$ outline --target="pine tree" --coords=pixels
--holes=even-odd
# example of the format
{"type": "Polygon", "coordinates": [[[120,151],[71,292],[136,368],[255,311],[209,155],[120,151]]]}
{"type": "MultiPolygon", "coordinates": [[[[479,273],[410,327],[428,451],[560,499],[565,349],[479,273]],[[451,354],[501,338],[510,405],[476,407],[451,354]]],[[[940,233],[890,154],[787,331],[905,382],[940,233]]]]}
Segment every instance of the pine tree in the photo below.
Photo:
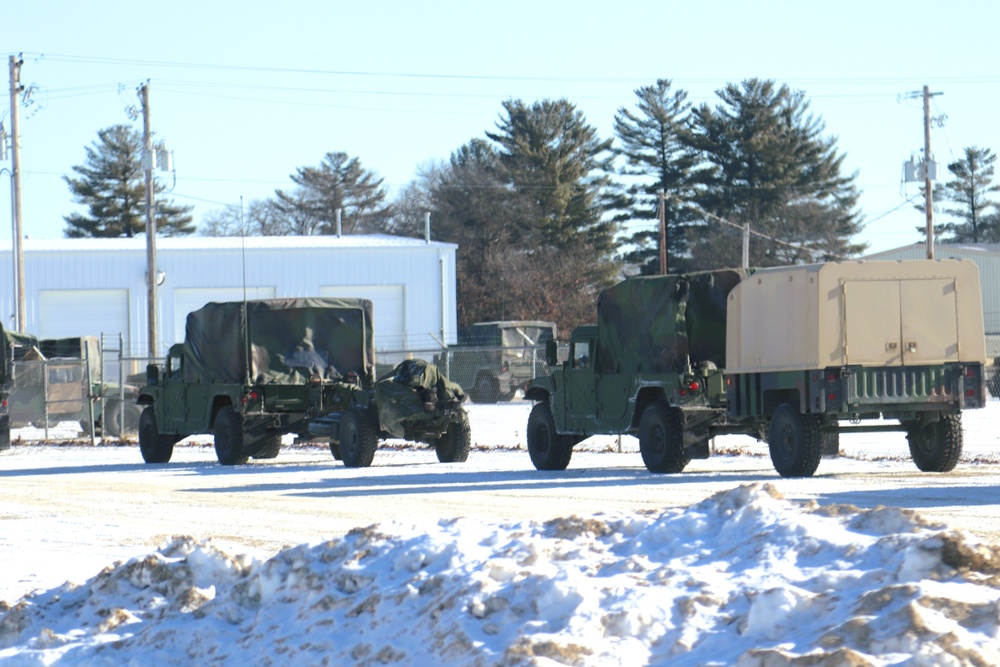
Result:
{"type": "Polygon", "coordinates": [[[731,83],[717,93],[722,102],[714,108],[705,103],[694,110],[690,146],[697,150],[705,170],[698,177],[700,184],[694,201],[710,216],[691,238],[693,262],[698,269],[740,265],[743,223],[749,223],[753,235],[750,245],[750,266],[765,266],[824,260],[857,254],[865,248],[849,241],[860,230],[855,175],[845,176],[841,173],[843,156],[837,153],[835,138],[823,137],[824,123],[810,113],[804,94],[767,80],[749,79],[738,85],[731,83]]]}
{"type": "MultiPolygon", "coordinates": [[[[1000,192],[1000,185],[993,184],[994,170],[997,157],[989,148],[967,147],[964,151],[964,158],[948,164],[948,170],[954,177],[940,187],[934,189],[935,197],[957,205],[943,209],[943,213],[957,218],[960,222],[951,222],[935,226],[935,234],[951,235],[940,240],[946,243],[1000,243],[1000,220],[998,216],[998,203],[990,198],[990,194],[1000,192]]],[[[919,230],[926,235],[926,226],[919,230]]]]}
{"type": "Polygon", "coordinates": [[[543,100],[529,106],[520,100],[510,100],[502,104],[506,113],[497,124],[498,131],[485,134],[499,146],[498,156],[504,175],[511,185],[530,194],[536,203],[538,219],[536,226],[540,243],[559,249],[584,244],[592,250],[595,260],[601,261],[614,250],[614,224],[602,219],[604,210],[601,204],[602,190],[610,184],[609,174],[613,157],[610,152],[611,140],[601,140],[579,111],[566,100],[543,100]]]}
{"type": "MultiPolygon", "coordinates": [[[[97,237],[132,237],[146,230],[145,200],[145,179],[141,161],[142,151],[142,138],[140,133],[126,125],[116,125],[98,131],[98,140],[91,146],[86,148],[86,164],[73,166],[78,178],[64,177],[77,203],[87,206],[89,215],[74,213],[63,218],[68,223],[63,233],[70,238],[97,237]]],[[[179,206],[164,198],[156,197],[154,207],[158,235],[167,236],[189,234],[195,231],[190,214],[192,206],[179,206]]],[[[154,180],[154,192],[157,196],[165,187],[154,180]]]]}
{"type": "Polygon", "coordinates": [[[276,190],[277,208],[295,219],[295,232],[303,235],[336,233],[336,211],[341,208],[341,229],[343,233],[372,233],[385,231],[390,224],[392,212],[385,202],[387,194],[382,187],[383,180],[370,171],[362,167],[358,158],[352,158],[343,152],[328,152],[318,167],[299,168],[290,178],[299,187],[291,192],[276,190]]]}
{"type": "Polygon", "coordinates": [[[628,220],[640,223],[639,229],[623,240],[628,249],[622,256],[626,264],[639,267],[640,274],[648,275],[660,273],[659,246],[659,224],[660,192],[664,192],[664,213],[668,272],[684,271],[688,267],[686,228],[698,217],[688,202],[693,194],[693,176],[697,158],[685,142],[685,133],[691,106],[684,91],[671,91],[671,80],[658,79],[654,85],[640,88],[635,91],[637,99],[635,111],[621,107],[615,117],[614,127],[621,146],[616,152],[626,160],[621,174],[638,182],[628,188],[622,202],[628,220]]]}

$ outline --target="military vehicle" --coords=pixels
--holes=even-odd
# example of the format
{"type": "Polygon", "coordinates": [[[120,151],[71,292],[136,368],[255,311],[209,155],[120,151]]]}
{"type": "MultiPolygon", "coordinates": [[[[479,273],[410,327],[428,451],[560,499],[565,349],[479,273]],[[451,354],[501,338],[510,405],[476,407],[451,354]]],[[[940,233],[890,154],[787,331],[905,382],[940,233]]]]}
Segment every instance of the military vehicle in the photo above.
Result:
{"type": "Polygon", "coordinates": [[[125,431],[134,429],[138,423],[139,410],[135,403],[138,392],[138,386],[99,381],[102,355],[99,339],[93,335],[56,339],[38,339],[30,337],[31,343],[24,341],[17,359],[17,375],[10,392],[10,421],[15,426],[34,425],[38,427],[52,426],[64,421],[78,422],[86,433],[90,433],[93,424],[95,435],[121,436],[125,431]]]}
{"type": "Polygon", "coordinates": [[[32,336],[4,330],[0,323],[0,450],[10,449],[10,394],[14,379],[14,362],[25,354],[25,350],[33,350],[37,342],[32,336]]]}
{"type": "Polygon", "coordinates": [[[544,344],[556,338],[557,329],[555,323],[543,321],[507,320],[477,323],[459,330],[458,342],[435,359],[436,365],[446,373],[450,380],[466,388],[472,400],[478,403],[493,403],[511,400],[519,389],[524,390],[535,376],[544,374],[549,369],[544,361],[544,344]]]}
{"type": "MultiPolygon", "coordinates": [[[[535,401],[527,431],[529,453],[537,469],[565,469],[576,441],[593,434],[637,433],[643,459],[650,472],[681,472],[691,459],[709,456],[711,437],[726,433],[745,433],[767,441],[773,465],[781,476],[812,476],[822,456],[838,454],[840,432],[904,431],[914,463],[921,471],[946,472],[956,467],[962,448],[961,410],[985,407],[985,343],[978,268],[969,260],[884,262],[841,262],[765,269],[629,279],[600,295],[597,326],[580,327],[571,337],[571,358],[551,376],[535,380],[525,396],[535,401]],[[594,364],[580,362],[585,354],[594,364]]],[[[555,344],[551,344],[546,357],[554,363],[555,344]]]]}
{"type": "Polygon", "coordinates": [[[216,456],[222,465],[244,464],[249,458],[268,459],[278,456],[282,436],[289,433],[305,439],[327,439],[333,456],[351,468],[371,465],[380,437],[400,437],[433,445],[441,462],[465,461],[471,441],[468,419],[461,404],[465,396],[460,387],[438,375],[432,365],[416,360],[404,361],[385,379],[375,382],[372,302],[366,299],[292,298],[209,304],[187,316],[185,342],[171,346],[166,362],[147,367],[147,385],[140,390],[138,402],[145,406],[139,421],[140,452],[147,463],[169,462],[176,442],[189,435],[213,433],[216,456]]]}

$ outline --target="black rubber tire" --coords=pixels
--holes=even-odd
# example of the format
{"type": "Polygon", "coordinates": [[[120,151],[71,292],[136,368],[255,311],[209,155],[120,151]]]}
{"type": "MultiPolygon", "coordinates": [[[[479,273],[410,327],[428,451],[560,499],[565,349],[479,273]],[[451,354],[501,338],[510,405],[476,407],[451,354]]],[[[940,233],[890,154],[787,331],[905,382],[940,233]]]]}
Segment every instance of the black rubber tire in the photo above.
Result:
{"type": "Polygon", "coordinates": [[[329,446],[331,453],[334,459],[338,461],[342,460],[342,456],[341,447],[339,441],[335,441],[331,440],[329,446]]]}
{"type": "Polygon", "coordinates": [[[820,429],[820,422],[817,416],[800,414],[796,406],[786,403],[779,406],[774,412],[771,418],[768,441],[770,454],[774,468],[782,477],[810,477],[815,473],[824,451],[824,443],[820,429]]]}
{"type": "Polygon", "coordinates": [[[116,438],[120,438],[122,434],[121,419],[121,413],[122,405],[120,401],[111,398],[104,405],[104,414],[101,420],[102,427],[101,430],[102,435],[110,436],[116,438]]]}
{"type": "Polygon", "coordinates": [[[822,446],[822,455],[825,457],[840,457],[840,448],[839,433],[833,432],[821,432],[822,446]]]}
{"type": "Polygon", "coordinates": [[[226,405],[220,408],[215,418],[214,427],[214,433],[215,449],[218,461],[221,465],[243,465],[250,459],[244,448],[244,433],[242,427],[242,416],[230,406],[226,405]]]}
{"type": "Polygon", "coordinates": [[[921,427],[912,422],[907,429],[907,437],[912,458],[919,470],[926,472],[949,472],[956,467],[963,449],[963,435],[961,414],[943,414],[938,421],[930,422],[921,427]]]}
{"type": "Polygon", "coordinates": [[[458,420],[450,423],[448,429],[435,443],[436,454],[440,463],[455,463],[467,461],[471,448],[471,429],[467,415],[463,409],[458,420]]]}
{"type": "Polygon", "coordinates": [[[538,470],[553,471],[565,470],[568,466],[572,456],[575,440],[573,436],[560,435],[557,431],[552,413],[548,404],[543,402],[534,405],[529,415],[526,435],[528,452],[534,467],[538,470]]]}
{"type": "Polygon", "coordinates": [[[473,399],[476,403],[489,404],[497,403],[499,399],[499,383],[496,378],[484,373],[478,376],[473,391],[473,399]]]}
{"type": "Polygon", "coordinates": [[[171,459],[176,437],[172,435],[165,435],[159,433],[153,406],[147,406],[141,414],[139,419],[138,436],[140,452],[146,464],[167,463],[171,459]]]}
{"type": "Polygon", "coordinates": [[[373,420],[368,413],[355,408],[351,408],[344,412],[340,426],[340,448],[343,462],[346,467],[369,467],[373,461],[378,442],[378,434],[373,420]]]}
{"type": "Polygon", "coordinates": [[[641,455],[648,472],[660,474],[682,472],[690,461],[683,448],[683,421],[680,409],[671,407],[665,400],[660,399],[647,407],[641,415],[639,429],[639,443],[641,455]]]}
{"type": "Polygon", "coordinates": [[[278,432],[274,433],[268,433],[254,443],[254,452],[251,456],[256,459],[273,459],[277,457],[281,447],[282,433],[278,432]]]}
{"type": "Polygon", "coordinates": [[[10,434],[11,425],[8,413],[3,415],[0,415],[0,451],[10,449],[11,445],[10,434]]]}

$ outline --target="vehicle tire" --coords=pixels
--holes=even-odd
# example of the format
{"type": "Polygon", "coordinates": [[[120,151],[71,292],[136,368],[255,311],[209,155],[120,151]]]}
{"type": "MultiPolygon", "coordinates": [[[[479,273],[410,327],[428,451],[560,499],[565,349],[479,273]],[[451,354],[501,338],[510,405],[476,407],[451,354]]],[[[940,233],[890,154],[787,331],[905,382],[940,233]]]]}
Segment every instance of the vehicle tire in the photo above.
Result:
{"type": "Polygon", "coordinates": [[[275,433],[268,433],[254,443],[254,452],[251,456],[256,459],[273,459],[278,456],[281,446],[282,435],[279,431],[275,433]]]}
{"type": "Polygon", "coordinates": [[[165,463],[170,461],[176,440],[176,436],[159,433],[153,406],[147,406],[140,415],[138,431],[139,448],[144,461],[149,464],[156,463],[165,463]]]}
{"type": "Polygon", "coordinates": [[[116,438],[120,438],[123,432],[121,424],[121,402],[117,400],[108,400],[104,406],[104,415],[101,419],[102,429],[102,434],[116,438]]]}
{"type": "Polygon", "coordinates": [[[9,415],[2,415],[0,418],[0,452],[11,448],[10,433],[11,426],[10,424],[9,415]]]}
{"type": "Polygon", "coordinates": [[[339,461],[342,460],[342,456],[341,447],[339,441],[335,442],[336,441],[331,440],[329,444],[330,450],[332,455],[334,459],[339,461]]]}
{"type": "Polygon", "coordinates": [[[822,455],[825,457],[836,457],[840,456],[840,450],[839,433],[833,432],[821,432],[822,446],[822,455]]]}
{"type": "Polygon", "coordinates": [[[915,422],[909,423],[907,431],[907,437],[912,458],[919,470],[926,472],[949,472],[955,468],[962,453],[963,441],[961,414],[944,414],[936,421],[928,423],[921,427],[915,422]]]}
{"type": "Polygon", "coordinates": [[[648,471],[652,473],[681,473],[690,461],[684,450],[683,443],[683,421],[680,409],[671,407],[665,400],[660,399],[645,409],[640,419],[639,432],[639,443],[641,456],[648,471]]]}
{"type": "Polygon", "coordinates": [[[343,462],[346,467],[368,467],[372,463],[378,442],[378,434],[372,418],[366,411],[362,411],[356,408],[351,408],[344,412],[340,426],[340,448],[343,462]]]}
{"type": "Polygon", "coordinates": [[[218,461],[221,465],[239,465],[244,464],[250,459],[244,448],[244,433],[242,429],[242,416],[230,406],[226,405],[220,408],[215,418],[214,433],[215,449],[218,461]]]}
{"type": "Polygon", "coordinates": [[[800,414],[797,408],[788,402],[779,406],[771,417],[768,442],[770,454],[774,468],[782,477],[811,477],[817,469],[824,450],[824,441],[821,434],[819,420],[816,416],[800,414]]]}
{"type": "Polygon", "coordinates": [[[473,400],[477,403],[493,404],[498,402],[499,398],[499,383],[496,378],[484,373],[478,376],[473,391],[473,400]]]}
{"type": "Polygon", "coordinates": [[[467,461],[471,447],[471,429],[467,414],[462,410],[459,420],[450,423],[447,430],[435,443],[435,448],[438,460],[443,463],[454,463],[467,461]]]}
{"type": "Polygon", "coordinates": [[[575,441],[573,437],[558,434],[550,407],[546,402],[536,403],[530,412],[527,427],[527,447],[532,462],[537,470],[555,471],[567,469],[571,458],[575,441]]]}

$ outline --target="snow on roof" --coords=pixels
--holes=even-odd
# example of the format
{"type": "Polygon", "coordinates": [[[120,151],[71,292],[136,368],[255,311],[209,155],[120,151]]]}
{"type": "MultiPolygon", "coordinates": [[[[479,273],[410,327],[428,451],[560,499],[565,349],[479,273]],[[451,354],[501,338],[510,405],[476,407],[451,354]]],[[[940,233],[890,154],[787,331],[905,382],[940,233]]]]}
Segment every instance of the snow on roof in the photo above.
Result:
{"type": "MultiPolygon", "coordinates": [[[[428,243],[425,239],[378,234],[368,235],[351,234],[342,236],[322,235],[313,236],[223,237],[189,236],[185,237],[158,237],[156,243],[158,251],[178,250],[183,251],[209,251],[244,248],[248,249],[345,248],[414,248],[421,247],[456,248],[456,244],[434,241],[428,243]]],[[[39,239],[25,239],[23,248],[25,252],[68,252],[145,251],[147,238],[143,235],[131,238],[39,239]]]]}

